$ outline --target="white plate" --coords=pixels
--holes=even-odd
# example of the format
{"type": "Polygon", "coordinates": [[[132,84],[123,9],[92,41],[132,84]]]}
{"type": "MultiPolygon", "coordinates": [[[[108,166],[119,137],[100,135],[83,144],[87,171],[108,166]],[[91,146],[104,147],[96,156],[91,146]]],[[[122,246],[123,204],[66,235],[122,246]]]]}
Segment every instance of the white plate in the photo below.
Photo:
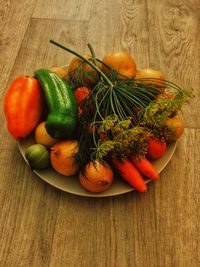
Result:
{"type": "MultiPolygon", "coordinates": [[[[64,176],[59,174],[51,168],[43,170],[33,170],[33,172],[43,180],[53,186],[63,191],[77,195],[88,197],[106,197],[119,195],[135,190],[119,177],[115,177],[113,183],[109,189],[101,193],[91,193],[85,190],[80,184],[77,176],[69,177],[64,176]]],[[[164,169],[172,157],[176,148],[177,142],[172,142],[167,145],[167,149],[164,155],[160,159],[151,161],[159,173],[164,169]]],[[[25,157],[25,151],[27,147],[35,143],[33,136],[31,136],[19,142],[18,143],[19,148],[22,155],[27,164],[28,163],[25,157]]],[[[150,180],[146,180],[147,184],[150,180]]],[[[162,179],[162,177],[159,178],[162,179]]]]}

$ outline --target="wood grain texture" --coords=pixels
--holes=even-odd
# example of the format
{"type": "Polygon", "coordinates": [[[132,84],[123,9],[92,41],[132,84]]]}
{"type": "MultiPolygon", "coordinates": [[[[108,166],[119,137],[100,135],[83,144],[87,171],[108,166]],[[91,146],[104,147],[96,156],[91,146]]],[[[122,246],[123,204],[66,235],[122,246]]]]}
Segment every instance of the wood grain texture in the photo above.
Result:
{"type": "Polygon", "coordinates": [[[0,156],[0,166],[1,170],[0,191],[1,214],[0,221],[0,266],[48,266],[43,263],[48,263],[49,257],[51,253],[52,242],[51,242],[54,231],[57,210],[59,202],[60,192],[41,182],[41,180],[36,177],[24,163],[22,165],[22,159],[18,149],[11,138],[1,138],[0,143],[2,150],[0,156]],[[35,251],[37,251],[37,257],[35,257],[35,251]],[[44,219],[48,217],[48,220],[44,219]]]}
{"type": "Polygon", "coordinates": [[[198,245],[200,241],[199,214],[199,210],[200,202],[199,198],[200,192],[200,178],[199,169],[200,163],[199,154],[200,148],[199,144],[200,136],[200,130],[192,129],[187,129],[183,137],[180,141],[175,154],[170,164],[163,172],[164,179],[160,179],[160,187],[156,187],[156,200],[155,204],[156,210],[156,224],[157,232],[162,234],[157,235],[157,241],[159,245],[160,251],[158,255],[158,266],[185,266],[198,266],[200,261],[200,249],[198,245]],[[170,205],[170,210],[167,209],[170,205]]]}
{"type": "MultiPolygon", "coordinates": [[[[49,258],[51,250],[58,205],[59,205],[60,191],[55,190],[44,183],[32,173],[23,161],[21,157],[18,149],[13,140],[8,135],[3,114],[3,98],[1,98],[0,104],[1,110],[0,117],[1,121],[0,136],[1,153],[0,157],[1,177],[5,177],[0,182],[0,202],[2,206],[1,219],[0,217],[1,232],[0,245],[1,249],[0,254],[0,266],[42,266],[49,266],[49,258]],[[39,191],[36,187],[40,187],[39,191]],[[10,197],[10,201],[7,201],[10,197]]],[[[49,39],[54,37],[57,40],[66,43],[70,46],[75,47],[78,51],[85,44],[85,40],[87,26],[83,23],[77,23],[68,21],[42,20],[31,19],[29,26],[22,42],[13,68],[8,80],[8,84],[16,77],[22,74],[33,75],[34,70],[43,67],[62,65],[67,63],[70,57],[68,53],[62,51],[49,44],[49,39]]]]}
{"type": "Polygon", "coordinates": [[[37,3],[33,16],[34,18],[38,18],[59,19],[71,19],[74,21],[79,20],[88,21],[90,18],[90,16],[92,0],[87,0],[83,1],[79,0],[73,1],[75,0],[58,0],[60,1],[54,0],[47,0],[43,1],[37,1],[37,3]]]}
{"type": "Polygon", "coordinates": [[[3,89],[0,93],[0,205],[1,209],[0,224],[0,267],[94,267],[194,267],[200,266],[200,236],[199,217],[200,195],[200,124],[198,119],[199,107],[199,63],[200,57],[198,28],[199,24],[199,0],[190,0],[186,1],[158,0],[149,1],[130,0],[56,1],[28,1],[4,1],[0,1],[0,16],[2,20],[0,27],[1,44],[0,49],[1,58],[6,58],[0,66],[3,89]],[[157,182],[148,184],[148,192],[144,194],[134,192],[116,197],[97,199],[79,197],[62,192],[41,181],[25,164],[14,141],[8,134],[3,113],[3,92],[15,77],[22,74],[32,75],[34,71],[39,68],[66,64],[72,56],[60,49],[49,44],[49,39],[53,39],[82,52],[86,49],[86,42],[92,43],[99,57],[109,52],[120,50],[128,50],[134,55],[138,68],[149,66],[162,70],[168,78],[178,82],[182,86],[194,86],[196,98],[183,112],[187,127],[174,155],[157,182]]]}
{"type": "Polygon", "coordinates": [[[69,61],[73,56],[67,52],[62,49],[58,48],[48,42],[51,39],[53,39],[64,44],[69,47],[72,47],[76,50],[82,52],[85,46],[87,33],[87,22],[76,22],[68,20],[38,19],[33,18],[30,22],[29,26],[27,30],[22,43],[11,74],[10,73],[9,81],[12,81],[15,76],[24,73],[28,75],[33,75],[34,71],[40,68],[46,68],[64,65],[68,64],[69,61]]]}
{"type": "Polygon", "coordinates": [[[200,240],[199,217],[199,208],[200,202],[199,198],[200,178],[199,171],[200,161],[198,155],[200,151],[200,146],[194,146],[194,143],[200,142],[200,130],[192,129],[186,129],[184,136],[180,142],[172,160],[166,168],[161,174],[160,180],[156,183],[149,184],[147,194],[132,193],[122,196],[106,199],[84,199],[62,193],[58,213],[58,218],[55,229],[54,242],[50,263],[51,267],[55,266],[56,262],[60,262],[62,266],[78,266],[81,257],[81,266],[134,266],[138,267],[145,266],[155,267],[160,266],[174,266],[179,267],[198,266],[200,253],[199,244],[200,240]]]}
{"type": "Polygon", "coordinates": [[[176,1],[170,0],[164,1],[154,0],[152,1],[148,0],[148,14],[149,36],[149,46],[150,66],[157,69],[161,70],[167,78],[183,87],[193,87],[194,89],[195,98],[191,103],[191,104],[184,108],[184,119],[187,127],[200,128],[200,121],[198,115],[200,111],[199,100],[200,102],[200,93],[199,89],[200,77],[200,37],[199,33],[200,21],[200,5],[199,1],[177,0],[176,1]]]}
{"type": "Polygon", "coordinates": [[[20,1],[0,0],[0,59],[1,57],[0,66],[0,89],[1,87],[0,93],[0,97],[3,93],[7,82],[8,77],[13,65],[25,33],[27,28],[35,6],[35,0],[28,1],[26,0],[20,1]]]}
{"type": "Polygon", "coordinates": [[[119,1],[94,0],[92,6],[92,11],[91,18],[89,22],[88,33],[88,42],[90,42],[98,52],[98,57],[103,57],[107,53],[111,53],[115,51],[125,50],[130,52],[134,57],[138,67],[145,66],[149,64],[148,48],[148,31],[147,10],[145,1],[127,1],[117,0],[119,1]]]}

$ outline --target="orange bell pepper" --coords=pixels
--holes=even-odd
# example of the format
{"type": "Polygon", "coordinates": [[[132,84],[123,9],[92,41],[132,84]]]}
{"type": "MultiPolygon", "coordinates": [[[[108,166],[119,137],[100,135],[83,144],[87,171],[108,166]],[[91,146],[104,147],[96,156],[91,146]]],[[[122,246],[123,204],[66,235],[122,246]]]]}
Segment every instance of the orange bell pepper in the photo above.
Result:
{"type": "Polygon", "coordinates": [[[43,109],[43,97],[42,92],[40,88],[39,82],[34,78],[26,76],[20,76],[14,80],[5,95],[4,100],[4,111],[7,122],[7,126],[8,130],[14,139],[18,140],[24,138],[30,134],[38,124],[41,120],[43,109]]]}

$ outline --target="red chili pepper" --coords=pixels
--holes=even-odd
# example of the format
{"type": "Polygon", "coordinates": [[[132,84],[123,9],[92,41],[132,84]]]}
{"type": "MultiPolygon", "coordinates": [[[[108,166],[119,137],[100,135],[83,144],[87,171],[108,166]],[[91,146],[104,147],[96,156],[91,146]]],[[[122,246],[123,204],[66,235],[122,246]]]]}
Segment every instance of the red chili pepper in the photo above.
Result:
{"type": "Polygon", "coordinates": [[[31,77],[26,76],[22,76],[15,79],[12,83],[5,95],[4,100],[4,112],[6,117],[8,130],[13,137],[17,140],[24,138],[30,134],[38,124],[41,119],[43,108],[43,98],[39,83],[36,79],[31,77]]]}

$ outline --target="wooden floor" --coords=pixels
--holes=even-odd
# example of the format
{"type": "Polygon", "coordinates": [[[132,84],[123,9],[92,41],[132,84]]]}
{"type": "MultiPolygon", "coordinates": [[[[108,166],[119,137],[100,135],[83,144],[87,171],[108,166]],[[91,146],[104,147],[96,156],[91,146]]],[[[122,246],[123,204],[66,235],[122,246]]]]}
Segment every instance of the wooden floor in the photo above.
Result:
{"type": "Polygon", "coordinates": [[[199,117],[200,109],[200,0],[87,0],[83,1],[79,0],[0,0],[0,144],[1,149],[0,158],[0,267],[7,267],[164,267],[200,267],[200,121],[199,117]],[[122,196],[100,199],[84,198],[62,192],[50,186],[34,175],[24,162],[16,144],[8,133],[3,113],[3,96],[14,77],[23,74],[32,74],[37,68],[66,64],[72,56],[49,44],[49,39],[54,39],[81,52],[85,51],[87,42],[92,43],[99,57],[109,52],[125,49],[131,52],[137,63],[138,68],[148,66],[161,70],[168,79],[184,87],[193,87],[196,97],[184,110],[183,116],[186,127],[185,132],[179,143],[173,158],[162,173],[159,182],[149,184],[147,194],[141,194],[133,192],[122,196]]]}

